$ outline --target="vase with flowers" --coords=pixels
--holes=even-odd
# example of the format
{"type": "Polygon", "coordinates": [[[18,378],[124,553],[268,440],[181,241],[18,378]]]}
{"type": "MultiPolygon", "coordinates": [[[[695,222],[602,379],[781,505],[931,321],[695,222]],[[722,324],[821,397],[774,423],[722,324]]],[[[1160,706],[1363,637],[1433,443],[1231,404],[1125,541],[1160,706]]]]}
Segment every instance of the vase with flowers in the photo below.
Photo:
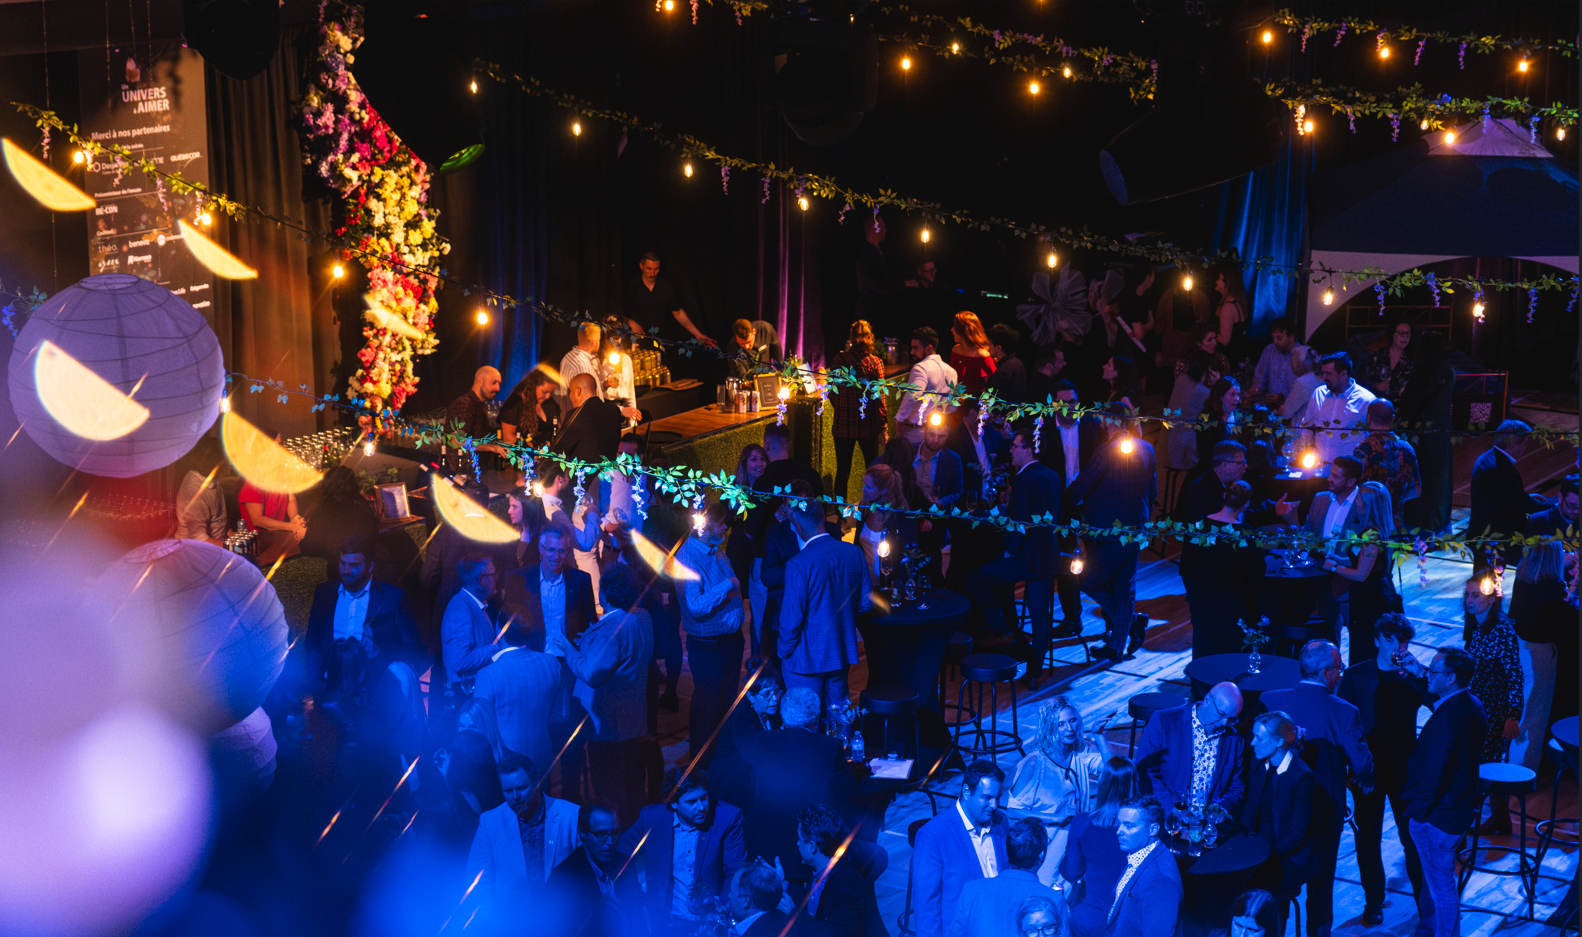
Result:
{"type": "Polygon", "coordinates": [[[1250,625],[1243,619],[1238,619],[1238,626],[1244,635],[1243,644],[1249,649],[1248,662],[1248,674],[1259,674],[1261,667],[1261,649],[1273,639],[1269,631],[1270,623],[1268,617],[1260,617],[1256,623],[1250,625]]]}

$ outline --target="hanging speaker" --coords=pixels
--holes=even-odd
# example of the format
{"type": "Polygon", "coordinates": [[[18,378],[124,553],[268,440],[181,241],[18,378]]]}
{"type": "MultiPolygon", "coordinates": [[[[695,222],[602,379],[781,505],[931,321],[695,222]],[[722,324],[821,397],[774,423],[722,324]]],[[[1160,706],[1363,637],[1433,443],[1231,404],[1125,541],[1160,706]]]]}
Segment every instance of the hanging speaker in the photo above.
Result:
{"type": "Polygon", "coordinates": [[[476,93],[471,90],[473,75],[466,53],[467,4],[428,2],[386,2],[366,4],[365,39],[356,52],[352,72],[371,105],[408,147],[434,171],[444,174],[465,168],[481,158],[484,148],[476,93]]]}
{"type": "Polygon", "coordinates": [[[207,63],[226,76],[239,80],[249,79],[261,73],[274,57],[279,42],[280,26],[280,3],[276,0],[184,0],[184,34],[187,45],[199,53],[207,63]]]}

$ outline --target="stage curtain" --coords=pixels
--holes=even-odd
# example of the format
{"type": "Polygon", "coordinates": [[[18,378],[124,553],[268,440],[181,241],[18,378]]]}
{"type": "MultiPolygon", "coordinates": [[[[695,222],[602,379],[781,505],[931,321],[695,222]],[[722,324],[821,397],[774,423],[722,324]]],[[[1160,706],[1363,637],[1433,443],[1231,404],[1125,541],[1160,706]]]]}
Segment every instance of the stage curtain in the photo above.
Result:
{"type": "MultiPolygon", "coordinates": [[[[1293,265],[1301,262],[1305,201],[1305,177],[1312,168],[1312,147],[1295,146],[1289,126],[1282,130],[1284,137],[1279,160],[1222,186],[1214,242],[1221,249],[1235,248],[1243,259],[1270,258],[1274,263],[1293,265]]],[[[1273,319],[1295,312],[1296,289],[1300,281],[1288,274],[1247,268],[1243,270],[1244,282],[1252,308],[1248,334],[1266,334],[1273,319]]]]}

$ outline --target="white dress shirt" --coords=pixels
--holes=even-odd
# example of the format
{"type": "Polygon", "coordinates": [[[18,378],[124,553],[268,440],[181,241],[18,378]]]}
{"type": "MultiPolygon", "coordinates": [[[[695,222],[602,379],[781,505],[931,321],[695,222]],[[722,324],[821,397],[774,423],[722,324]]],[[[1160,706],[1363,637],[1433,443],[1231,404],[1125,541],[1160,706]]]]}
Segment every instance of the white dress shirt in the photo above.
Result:
{"type": "Polygon", "coordinates": [[[1080,473],[1079,423],[1075,422],[1069,427],[1062,425],[1057,422],[1057,429],[1059,433],[1063,449],[1065,477],[1065,484],[1068,486],[1074,482],[1080,473]]]}
{"type": "Polygon", "coordinates": [[[994,878],[997,874],[997,864],[992,835],[992,826],[979,827],[968,818],[958,799],[956,805],[957,811],[972,844],[982,873],[985,878],[994,878]]]}
{"type": "Polygon", "coordinates": [[[929,413],[935,408],[937,398],[949,395],[951,386],[957,382],[957,375],[954,369],[937,354],[931,354],[915,364],[909,373],[908,383],[923,388],[918,394],[905,394],[898,411],[897,423],[921,426],[929,413]]]}
{"type": "Polygon", "coordinates": [[[546,642],[545,652],[564,659],[564,647],[566,639],[565,626],[565,612],[566,592],[565,577],[563,571],[552,580],[541,576],[540,589],[541,610],[545,627],[546,642]]]}
{"type": "Polygon", "coordinates": [[[367,611],[371,594],[371,578],[364,584],[360,592],[350,593],[343,583],[337,587],[337,599],[334,618],[334,628],[333,639],[354,638],[360,640],[368,640],[368,631],[366,623],[367,611]]]}
{"type": "Polygon", "coordinates": [[[1283,775],[1289,767],[1294,753],[1294,749],[1287,749],[1284,755],[1279,761],[1278,765],[1274,769],[1275,775],[1283,775]]]}
{"type": "Polygon", "coordinates": [[[884,540],[886,533],[885,529],[873,530],[864,522],[858,527],[861,543],[859,544],[870,561],[870,571],[876,581],[882,574],[882,559],[879,555],[879,543],[884,540]]]}
{"type": "Polygon", "coordinates": [[[1322,536],[1326,541],[1334,537],[1345,522],[1362,489],[1359,483],[1344,500],[1332,500],[1324,518],[1322,536]]]}
{"type": "Polygon", "coordinates": [[[1353,379],[1341,394],[1333,394],[1326,384],[1320,384],[1314,391],[1310,402],[1297,423],[1313,432],[1317,454],[1321,463],[1328,464],[1340,455],[1351,455],[1366,435],[1366,409],[1376,399],[1375,395],[1353,379]]]}
{"type": "Polygon", "coordinates": [[[583,526],[579,527],[572,515],[565,511],[562,499],[546,492],[541,498],[546,518],[551,521],[558,515],[563,515],[575,534],[574,548],[585,553],[592,551],[597,542],[600,529],[599,523],[590,522],[584,515],[583,526]]]}

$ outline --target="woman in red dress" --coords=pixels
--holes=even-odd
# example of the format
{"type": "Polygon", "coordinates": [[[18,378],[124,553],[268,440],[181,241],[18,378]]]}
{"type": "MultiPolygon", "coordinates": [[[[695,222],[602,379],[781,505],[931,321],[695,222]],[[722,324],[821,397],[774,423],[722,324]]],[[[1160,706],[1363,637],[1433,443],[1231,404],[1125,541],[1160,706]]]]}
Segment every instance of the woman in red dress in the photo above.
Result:
{"type": "Polygon", "coordinates": [[[949,363],[956,372],[959,380],[974,395],[981,394],[985,387],[988,377],[994,373],[996,367],[989,341],[980,320],[972,311],[962,311],[955,316],[952,333],[956,343],[952,350],[949,363]]]}

